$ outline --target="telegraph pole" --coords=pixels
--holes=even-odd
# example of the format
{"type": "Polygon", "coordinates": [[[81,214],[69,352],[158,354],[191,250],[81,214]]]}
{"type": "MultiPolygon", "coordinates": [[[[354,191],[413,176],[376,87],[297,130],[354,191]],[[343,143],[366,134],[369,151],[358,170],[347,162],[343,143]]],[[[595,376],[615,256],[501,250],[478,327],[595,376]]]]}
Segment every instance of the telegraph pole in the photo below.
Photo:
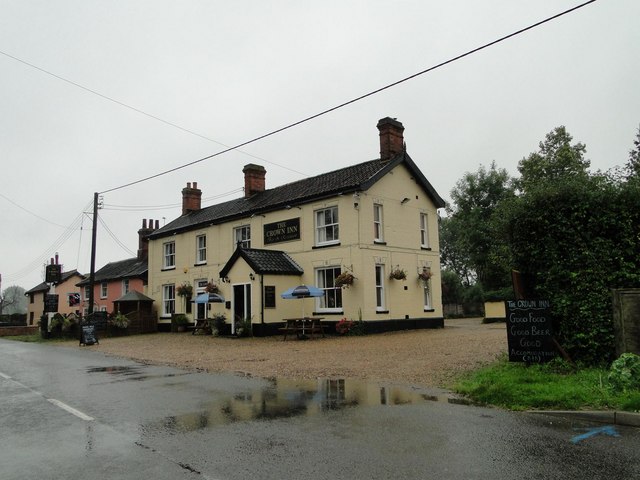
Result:
{"type": "Polygon", "coordinates": [[[94,294],[95,272],[96,248],[97,232],[98,210],[98,192],[94,193],[93,211],[92,232],[91,255],[89,286],[89,295],[88,316],[90,319],[93,315],[94,305],[94,294]]]}

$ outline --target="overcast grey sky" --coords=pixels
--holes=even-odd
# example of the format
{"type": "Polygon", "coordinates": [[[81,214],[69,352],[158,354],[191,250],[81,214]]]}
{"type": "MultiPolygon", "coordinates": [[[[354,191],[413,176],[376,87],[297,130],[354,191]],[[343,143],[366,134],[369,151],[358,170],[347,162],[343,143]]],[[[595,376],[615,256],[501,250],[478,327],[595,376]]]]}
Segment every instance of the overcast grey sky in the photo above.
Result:
{"type": "MultiPolygon", "coordinates": [[[[101,192],[198,159],[286,125],[413,74],[579,4],[581,0],[322,1],[193,1],[0,0],[0,225],[0,268],[3,289],[14,283],[28,289],[42,281],[42,265],[57,251],[66,270],[89,271],[91,226],[90,209],[93,192],[101,192]],[[8,55],[96,92],[99,96],[16,60],[8,55]],[[110,98],[150,115],[145,115],[104,98],[110,98]]],[[[105,194],[100,219],[131,253],[137,250],[137,233],[143,218],[169,221],[180,214],[181,188],[197,180],[206,206],[242,195],[244,164],[257,163],[267,168],[267,188],[378,157],[377,120],[388,115],[403,121],[408,152],[444,199],[463,174],[494,161],[514,175],[519,160],[537,149],[539,141],[556,126],[565,125],[576,141],[585,143],[593,171],[625,164],[640,122],[640,3],[636,0],[600,0],[573,13],[466,58],[270,138],[147,182],[105,194]]],[[[132,256],[99,224],[96,267],[132,256]]]]}

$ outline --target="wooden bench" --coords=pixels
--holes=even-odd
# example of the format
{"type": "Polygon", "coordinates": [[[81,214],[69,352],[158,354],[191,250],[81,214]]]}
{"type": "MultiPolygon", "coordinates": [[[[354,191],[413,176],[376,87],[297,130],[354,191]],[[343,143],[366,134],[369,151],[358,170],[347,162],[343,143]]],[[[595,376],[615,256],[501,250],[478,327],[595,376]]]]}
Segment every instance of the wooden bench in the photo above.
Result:
{"type": "Polygon", "coordinates": [[[325,326],[321,324],[321,318],[313,317],[307,317],[305,318],[300,318],[284,319],[285,323],[285,326],[278,329],[284,333],[283,341],[285,341],[288,335],[295,334],[298,339],[308,338],[313,339],[314,334],[319,334],[323,337],[325,337],[324,331],[325,326]]]}

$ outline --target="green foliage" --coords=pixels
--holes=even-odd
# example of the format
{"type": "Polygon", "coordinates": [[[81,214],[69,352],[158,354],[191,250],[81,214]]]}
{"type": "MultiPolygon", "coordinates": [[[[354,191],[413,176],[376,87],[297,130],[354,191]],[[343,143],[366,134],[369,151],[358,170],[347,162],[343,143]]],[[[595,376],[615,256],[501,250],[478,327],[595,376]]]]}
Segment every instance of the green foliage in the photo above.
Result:
{"type": "Polygon", "coordinates": [[[184,314],[176,314],[173,320],[176,326],[186,326],[189,322],[189,318],[184,314]]]}
{"type": "Polygon", "coordinates": [[[446,269],[442,269],[441,275],[442,302],[445,304],[457,304],[462,303],[462,298],[463,286],[459,275],[453,271],[446,269]]]}
{"type": "Polygon", "coordinates": [[[63,325],[64,321],[64,317],[61,313],[56,313],[51,319],[49,323],[49,329],[52,330],[57,329],[61,329],[63,325]]]}
{"type": "Polygon", "coordinates": [[[526,192],[537,186],[558,180],[566,180],[570,178],[584,178],[588,176],[588,169],[590,162],[583,157],[587,147],[583,144],[579,143],[571,145],[572,137],[562,125],[547,134],[544,141],[539,143],[539,151],[531,154],[519,162],[518,169],[521,175],[516,183],[521,191],[526,192]]]}
{"type": "Polygon", "coordinates": [[[484,292],[483,298],[485,302],[492,302],[509,300],[514,298],[513,287],[505,287],[505,288],[494,290],[484,292]]]}
{"type": "Polygon", "coordinates": [[[222,332],[225,327],[226,321],[226,317],[224,313],[213,314],[215,315],[209,320],[209,327],[213,335],[218,335],[222,332]]]}
{"type": "Polygon", "coordinates": [[[551,301],[553,315],[558,321],[560,342],[575,358],[592,364],[609,363],[613,350],[613,337],[611,288],[640,286],[640,259],[637,253],[640,249],[640,189],[629,184],[616,185],[599,175],[585,178],[572,177],[538,186],[502,208],[511,244],[514,267],[533,278],[536,294],[551,301]]]}
{"type": "Polygon", "coordinates": [[[238,337],[248,337],[252,336],[252,324],[251,319],[246,318],[246,319],[236,321],[235,328],[235,332],[238,337]]]}
{"type": "Polygon", "coordinates": [[[640,181],[640,128],[639,126],[636,138],[634,141],[634,148],[630,150],[629,155],[629,159],[625,167],[626,179],[631,180],[640,181]]]}
{"type": "Polygon", "coordinates": [[[613,362],[610,368],[610,372],[608,378],[612,386],[615,390],[625,392],[631,390],[636,390],[640,391],[640,356],[630,353],[625,353],[613,362]]]}
{"type": "Polygon", "coordinates": [[[123,329],[128,328],[129,324],[129,320],[125,315],[120,312],[119,312],[109,320],[110,325],[111,325],[117,328],[123,329]]]}
{"type": "Polygon", "coordinates": [[[637,410],[640,403],[640,391],[619,392],[614,390],[607,380],[607,370],[598,368],[577,369],[564,361],[554,361],[541,365],[527,365],[519,363],[511,363],[503,360],[498,363],[472,373],[463,378],[455,385],[454,390],[467,396],[478,403],[494,405],[514,410],[543,409],[577,410],[586,408],[597,409],[617,409],[631,411],[637,410]]]}
{"type": "Polygon", "coordinates": [[[510,284],[510,264],[507,240],[499,226],[501,221],[496,215],[498,205],[513,197],[515,191],[512,180],[505,169],[498,169],[493,162],[488,170],[481,165],[476,173],[466,173],[450,193],[454,204],[446,206],[448,218],[441,221],[441,248],[443,265],[448,269],[458,273],[468,286],[472,284],[474,276],[483,287],[490,289],[502,288],[510,284]]]}
{"type": "Polygon", "coordinates": [[[62,326],[62,330],[66,332],[73,332],[78,324],[79,323],[79,319],[78,318],[75,314],[71,313],[72,314],[65,315],[63,319],[62,326]]]}

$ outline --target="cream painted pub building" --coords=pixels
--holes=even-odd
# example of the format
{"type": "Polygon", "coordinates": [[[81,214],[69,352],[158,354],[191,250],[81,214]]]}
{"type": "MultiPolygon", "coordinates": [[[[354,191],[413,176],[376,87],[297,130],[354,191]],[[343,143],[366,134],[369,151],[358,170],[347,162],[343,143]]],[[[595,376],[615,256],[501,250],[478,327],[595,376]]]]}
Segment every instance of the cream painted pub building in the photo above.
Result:
{"type": "Polygon", "coordinates": [[[445,206],[443,201],[405,150],[402,123],[388,117],[379,121],[380,158],[270,189],[265,188],[265,168],[251,163],[244,167],[244,197],[202,208],[201,191],[195,182],[182,190],[182,215],[149,235],[148,278],[147,294],[157,301],[160,327],[169,325],[173,313],[185,313],[193,320],[210,317],[215,313],[224,313],[233,330],[236,321],[250,319],[254,335],[275,334],[285,318],[308,316],[320,317],[326,322],[336,322],[343,318],[366,321],[368,332],[409,328],[441,327],[443,323],[441,296],[437,209],[445,206]],[[208,284],[215,284],[226,301],[222,303],[194,304],[192,298],[179,295],[181,285],[191,285],[193,297],[204,292],[208,284]],[[314,285],[324,290],[324,297],[300,299],[282,299],[280,293],[299,284],[314,285]],[[354,278],[352,285],[337,287],[335,280],[342,273],[351,273],[354,278]]]}

